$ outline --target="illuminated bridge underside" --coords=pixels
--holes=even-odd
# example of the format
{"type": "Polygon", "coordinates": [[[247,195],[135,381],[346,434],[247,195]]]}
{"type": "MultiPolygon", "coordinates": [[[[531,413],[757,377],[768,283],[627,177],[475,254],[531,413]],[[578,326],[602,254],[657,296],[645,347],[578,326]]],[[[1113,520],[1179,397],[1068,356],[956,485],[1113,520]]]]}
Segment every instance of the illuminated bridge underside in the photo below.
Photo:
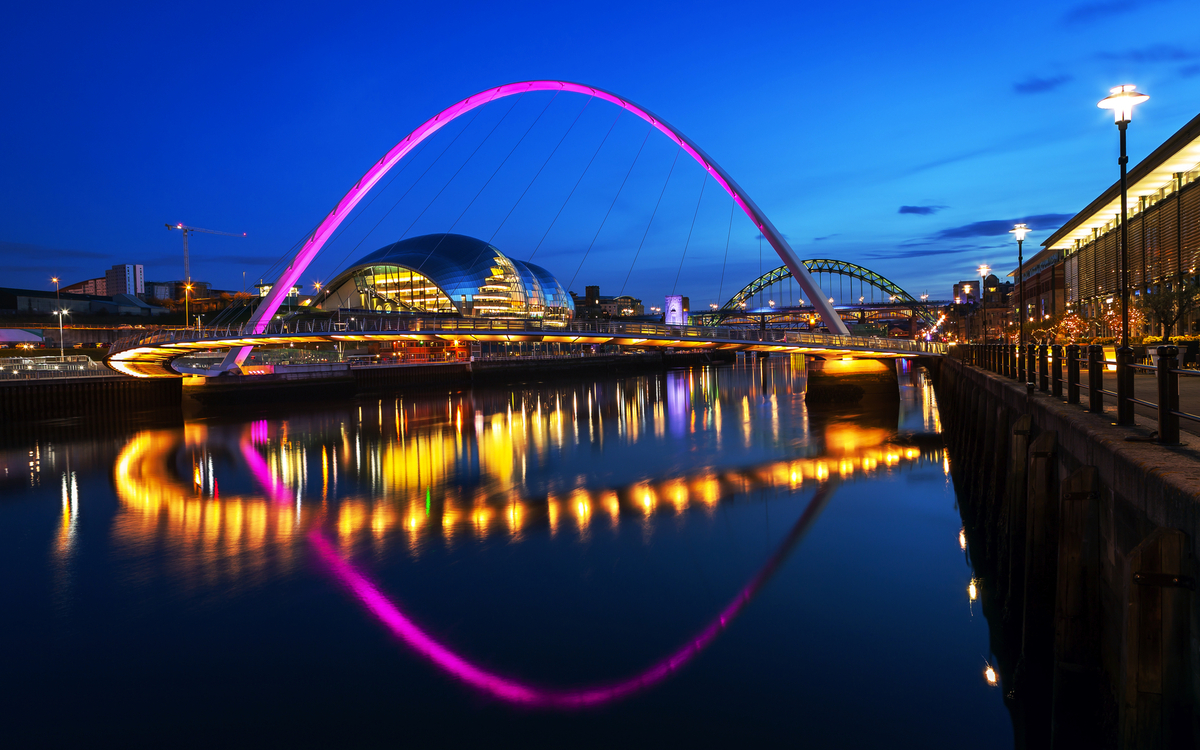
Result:
{"type": "MultiPolygon", "coordinates": [[[[801,261],[811,274],[827,273],[840,275],[858,280],[880,290],[885,294],[895,298],[896,302],[911,308],[916,316],[931,325],[937,323],[937,316],[925,305],[893,282],[866,268],[849,262],[831,259],[812,259],[801,261]]],[[[786,265],[774,269],[757,278],[732,297],[717,313],[697,317],[708,325],[718,325],[727,318],[743,313],[742,303],[775,284],[794,277],[791,271],[786,265]]]]}
{"type": "MultiPolygon", "coordinates": [[[[519,321],[496,321],[507,325],[499,327],[487,321],[450,320],[410,321],[419,325],[399,330],[334,331],[221,335],[222,332],[186,331],[150,336],[125,348],[118,342],[106,363],[122,373],[142,377],[178,377],[182,374],[170,366],[173,360],[193,352],[240,347],[294,348],[298,345],[345,342],[456,341],[621,345],[626,347],[725,350],[813,354],[827,357],[888,358],[944,355],[944,345],[917,341],[773,331],[764,332],[680,326],[625,324],[597,324],[545,330],[528,327],[519,321]]],[[[383,321],[379,325],[398,324],[402,321],[383,321]]]]}

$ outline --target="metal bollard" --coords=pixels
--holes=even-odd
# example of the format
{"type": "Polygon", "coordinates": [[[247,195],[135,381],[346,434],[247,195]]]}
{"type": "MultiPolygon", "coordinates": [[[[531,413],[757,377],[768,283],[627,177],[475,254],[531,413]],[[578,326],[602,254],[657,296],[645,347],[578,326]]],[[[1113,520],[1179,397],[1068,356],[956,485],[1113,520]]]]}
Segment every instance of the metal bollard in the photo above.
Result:
{"type": "Polygon", "coordinates": [[[1049,389],[1048,362],[1048,348],[1046,344],[1040,344],[1038,350],[1039,391],[1046,393],[1049,389]]]}
{"type": "Polygon", "coordinates": [[[1067,402],[1071,404],[1080,404],[1079,376],[1080,372],[1079,362],[1080,346],[1075,344],[1071,344],[1066,347],[1065,353],[1067,360],[1067,383],[1068,397],[1067,402]]]}
{"type": "Polygon", "coordinates": [[[1015,351],[1016,367],[1016,379],[1023,384],[1026,380],[1025,373],[1025,360],[1026,362],[1025,350],[1028,345],[1022,344],[1017,346],[1015,351]]]}
{"type": "Polygon", "coordinates": [[[1134,353],[1131,347],[1121,347],[1116,350],[1117,406],[1118,417],[1116,422],[1120,425],[1134,425],[1134,403],[1130,400],[1134,395],[1134,385],[1133,381],[1134,369],[1129,366],[1133,361],[1134,353]]]}
{"type": "Polygon", "coordinates": [[[1028,345],[1026,354],[1027,362],[1026,369],[1027,383],[1034,383],[1036,379],[1036,347],[1032,345],[1028,345]]]}
{"type": "Polygon", "coordinates": [[[1169,345],[1158,347],[1157,352],[1159,356],[1157,367],[1158,401],[1158,442],[1165,444],[1179,444],[1179,417],[1174,414],[1178,409],[1178,375],[1173,372],[1178,366],[1177,358],[1179,348],[1169,345]]]}
{"type": "Polygon", "coordinates": [[[1007,356],[1008,360],[1008,377],[1015,379],[1017,378],[1017,366],[1018,348],[1016,344],[1010,344],[1008,348],[1007,356]]]}
{"type": "Polygon", "coordinates": [[[1051,389],[1052,395],[1056,398],[1062,398],[1062,359],[1063,349],[1062,345],[1055,344],[1050,347],[1051,353],[1051,389]]]}
{"type": "Polygon", "coordinates": [[[1088,346],[1088,369],[1089,381],[1088,385],[1089,397],[1089,412],[1103,413],[1103,396],[1101,392],[1103,385],[1103,347],[1093,344],[1088,346]]]}

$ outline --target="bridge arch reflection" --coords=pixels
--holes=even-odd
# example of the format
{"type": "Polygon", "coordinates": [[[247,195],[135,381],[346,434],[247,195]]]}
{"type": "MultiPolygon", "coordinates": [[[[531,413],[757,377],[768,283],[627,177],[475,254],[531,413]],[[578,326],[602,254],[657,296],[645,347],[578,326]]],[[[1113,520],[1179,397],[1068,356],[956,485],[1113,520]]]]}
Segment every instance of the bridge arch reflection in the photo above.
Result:
{"type": "MultiPolygon", "coordinates": [[[[435,519],[416,503],[398,507],[354,496],[331,503],[296,504],[298,491],[315,500],[316,481],[308,481],[309,465],[321,455],[323,483],[339,464],[321,451],[304,447],[255,423],[233,430],[202,428],[139,433],[126,444],[113,468],[119,498],[135,520],[125,520],[124,533],[173,534],[204,546],[210,555],[243,560],[240,571],[253,575],[257,558],[281,558],[265,551],[274,544],[289,548],[282,564],[295,566],[304,546],[315,552],[322,565],[405,644],[463,682],[500,700],[548,708],[584,707],[619,699],[664,680],[707,646],[749,602],[816,519],[837,483],[935,457],[918,445],[890,442],[884,430],[837,427],[828,435],[824,454],[721,471],[705,470],[610,488],[577,487],[568,493],[542,498],[487,494],[457,503],[444,503],[435,519]],[[739,594],[691,639],[647,669],[625,680],[576,690],[537,687],[479,667],[415,625],[350,558],[357,538],[366,533],[378,539],[413,537],[419,533],[474,533],[481,536],[506,530],[515,536],[544,521],[553,533],[557,524],[571,523],[583,534],[600,512],[611,515],[680,512],[692,508],[707,512],[724,499],[766,487],[815,488],[815,494],[781,546],[739,594]],[[243,461],[259,484],[257,489],[222,493],[211,470],[213,453],[243,461]],[[188,476],[188,452],[200,448],[208,453],[192,460],[192,473],[188,476]]],[[[522,418],[506,413],[499,434],[503,435],[522,418]]]]}

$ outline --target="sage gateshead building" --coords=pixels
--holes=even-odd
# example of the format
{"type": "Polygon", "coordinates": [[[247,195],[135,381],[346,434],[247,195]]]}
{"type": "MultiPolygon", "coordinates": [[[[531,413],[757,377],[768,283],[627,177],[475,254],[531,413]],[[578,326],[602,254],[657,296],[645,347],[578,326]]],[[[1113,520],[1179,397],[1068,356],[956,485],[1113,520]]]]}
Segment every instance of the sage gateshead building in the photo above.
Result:
{"type": "Polygon", "coordinates": [[[566,325],[574,316],[574,302],[555,277],[545,268],[509,257],[488,242],[460,234],[430,234],[402,240],[364,256],[325,285],[311,302],[311,307],[326,311],[355,310],[505,319],[539,319],[550,325],[566,325]]]}
{"type": "MultiPolygon", "coordinates": [[[[1200,265],[1200,116],[1195,117],[1128,171],[1128,276],[1132,305],[1142,297],[1171,289],[1194,278],[1200,265]]],[[[1024,291],[1021,311],[1027,320],[1034,321],[1064,312],[1076,312],[1091,320],[1102,320],[1107,310],[1120,306],[1120,185],[1116,182],[1043,242],[1043,250],[1024,262],[1024,291]]],[[[1193,313],[1192,320],[1179,320],[1178,328],[1194,332],[1200,323],[1193,313]]]]}

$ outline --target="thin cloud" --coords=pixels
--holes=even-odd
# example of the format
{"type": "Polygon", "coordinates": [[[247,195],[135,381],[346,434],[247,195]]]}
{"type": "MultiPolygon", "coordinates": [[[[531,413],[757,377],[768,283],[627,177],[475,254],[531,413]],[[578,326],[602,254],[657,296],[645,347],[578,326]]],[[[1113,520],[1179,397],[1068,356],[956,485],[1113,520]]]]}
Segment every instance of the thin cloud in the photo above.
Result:
{"type": "Polygon", "coordinates": [[[1034,231],[1050,229],[1056,229],[1071,218],[1075,214],[1043,214],[1016,219],[996,220],[986,220],[949,228],[940,231],[932,238],[936,240],[957,239],[980,237],[997,236],[1007,234],[1016,223],[1025,223],[1034,231]]]}
{"type": "Polygon", "coordinates": [[[819,237],[814,237],[813,240],[814,242],[818,242],[833,238],[834,237],[839,236],[838,232],[830,235],[819,237]]]}
{"type": "Polygon", "coordinates": [[[1090,2],[1079,4],[1068,9],[1062,18],[1063,24],[1086,24],[1119,15],[1126,14],[1142,10],[1145,6],[1158,3],[1165,0],[1142,0],[1138,2],[1134,0],[1102,0],[1098,2],[1090,2]]]}
{"type": "Polygon", "coordinates": [[[897,212],[900,214],[931,215],[946,208],[946,206],[937,205],[921,206],[902,205],[897,212]]]}
{"type": "Polygon", "coordinates": [[[1103,59],[1116,60],[1144,63],[1173,62],[1189,61],[1200,58],[1200,53],[1184,48],[1160,44],[1118,53],[1108,52],[1101,53],[1099,57],[1103,59]]]}
{"type": "Polygon", "coordinates": [[[1016,83],[1012,86],[1015,92],[1021,94],[1034,94],[1047,92],[1056,89],[1073,79],[1071,75],[1060,75],[1043,78],[1035,76],[1029,76],[1024,80],[1016,83]]]}
{"type": "Polygon", "coordinates": [[[1180,75],[1184,77],[1193,77],[1200,74],[1200,64],[1195,64],[1186,66],[1179,69],[1180,75]]]}

